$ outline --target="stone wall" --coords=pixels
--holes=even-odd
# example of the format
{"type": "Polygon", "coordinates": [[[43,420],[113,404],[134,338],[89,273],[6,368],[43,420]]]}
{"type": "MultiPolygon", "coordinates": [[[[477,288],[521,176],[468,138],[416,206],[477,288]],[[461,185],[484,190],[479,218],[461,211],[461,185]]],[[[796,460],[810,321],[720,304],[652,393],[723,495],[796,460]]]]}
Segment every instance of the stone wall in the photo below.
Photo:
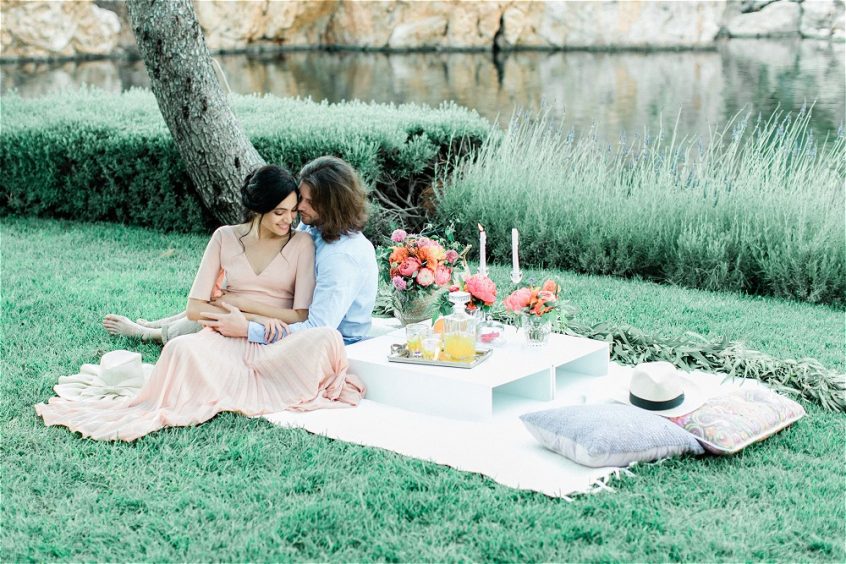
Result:
{"type": "MultiPolygon", "coordinates": [[[[282,2],[267,0],[194,0],[207,43],[213,51],[273,47],[344,47],[403,50],[407,49],[574,48],[604,49],[617,48],[699,48],[713,46],[719,36],[743,38],[758,37],[800,37],[844,41],[844,0],[699,0],[683,1],[639,0],[592,2],[527,2],[516,0],[467,1],[453,0],[419,2],[409,1],[297,0],[282,2]]],[[[23,58],[106,55],[134,49],[123,0],[67,0],[63,2],[16,0],[2,0],[2,28],[0,32],[0,57],[23,58]]]]}

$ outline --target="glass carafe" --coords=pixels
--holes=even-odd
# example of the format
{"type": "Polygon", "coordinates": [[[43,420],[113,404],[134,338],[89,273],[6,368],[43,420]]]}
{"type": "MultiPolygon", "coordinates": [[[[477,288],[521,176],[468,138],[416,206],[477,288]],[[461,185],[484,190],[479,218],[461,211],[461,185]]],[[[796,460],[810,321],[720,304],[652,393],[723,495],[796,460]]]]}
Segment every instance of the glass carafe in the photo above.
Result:
{"type": "Polygon", "coordinates": [[[477,319],[466,312],[466,305],[470,299],[470,294],[466,292],[450,292],[449,298],[453,305],[453,313],[444,318],[444,329],[443,344],[444,360],[448,360],[460,362],[471,362],[475,357],[476,349],[475,344],[477,319]]]}

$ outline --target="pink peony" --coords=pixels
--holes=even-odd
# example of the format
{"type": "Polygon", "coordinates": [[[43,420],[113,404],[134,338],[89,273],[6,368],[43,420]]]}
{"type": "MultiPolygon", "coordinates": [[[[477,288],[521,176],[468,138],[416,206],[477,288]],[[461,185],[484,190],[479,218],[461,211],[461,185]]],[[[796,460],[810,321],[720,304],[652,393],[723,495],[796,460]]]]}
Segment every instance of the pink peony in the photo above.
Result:
{"type": "Polygon", "coordinates": [[[451,277],[451,273],[450,269],[442,265],[437,268],[434,274],[434,282],[439,286],[444,286],[450,282],[451,277]]]}
{"type": "Polygon", "coordinates": [[[398,290],[403,291],[407,289],[407,285],[406,280],[399,276],[394,276],[392,279],[393,286],[398,290]]]}
{"type": "Polygon", "coordinates": [[[391,236],[391,240],[398,243],[404,241],[408,235],[406,231],[401,229],[397,229],[392,232],[391,236]]]}
{"type": "Polygon", "coordinates": [[[418,248],[422,248],[430,246],[434,244],[438,244],[436,242],[426,237],[419,237],[416,243],[418,248]]]}
{"type": "Polygon", "coordinates": [[[555,301],[556,297],[552,291],[542,290],[538,293],[538,298],[544,302],[555,301]]]}
{"type": "Polygon", "coordinates": [[[435,282],[435,273],[429,268],[424,267],[419,270],[416,278],[416,282],[421,286],[426,287],[430,285],[435,282]]]}
{"type": "Polygon", "coordinates": [[[479,274],[468,276],[465,280],[465,289],[475,298],[482,301],[486,305],[491,305],[496,301],[497,291],[495,283],[489,278],[479,274]]]}
{"type": "Polygon", "coordinates": [[[528,288],[521,288],[514,291],[504,300],[504,304],[507,310],[517,313],[521,312],[524,308],[528,307],[532,296],[532,291],[528,288]]]}
{"type": "Polygon", "coordinates": [[[413,257],[408,257],[402,262],[398,268],[398,271],[401,276],[410,277],[420,268],[421,264],[419,260],[413,257]]]}
{"type": "Polygon", "coordinates": [[[445,258],[446,261],[452,263],[456,262],[458,260],[459,256],[458,252],[454,250],[451,249],[446,251],[445,258]]]}

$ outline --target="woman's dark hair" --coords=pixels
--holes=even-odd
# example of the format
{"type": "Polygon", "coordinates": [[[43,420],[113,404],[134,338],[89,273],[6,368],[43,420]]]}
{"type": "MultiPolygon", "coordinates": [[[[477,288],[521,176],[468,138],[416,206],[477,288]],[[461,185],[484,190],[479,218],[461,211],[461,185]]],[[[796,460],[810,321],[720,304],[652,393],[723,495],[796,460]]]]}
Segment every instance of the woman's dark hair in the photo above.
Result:
{"type": "MultiPolygon", "coordinates": [[[[265,165],[254,170],[245,177],[241,187],[241,203],[245,209],[244,222],[252,222],[257,216],[260,223],[263,215],[275,209],[279,203],[293,193],[299,198],[299,186],[297,181],[287,169],[276,165],[265,165]]],[[[243,240],[246,233],[239,237],[239,242],[245,251],[243,240]]],[[[280,251],[285,248],[286,242],[280,251]]]]}
{"type": "Polygon", "coordinates": [[[305,165],[299,173],[300,182],[308,184],[311,189],[311,203],[319,217],[318,224],[322,238],[327,242],[337,241],[342,234],[349,234],[363,229],[368,219],[366,194],[361,181],[354,168],[342,159],[331,156],[322,156],[305,165]]]}
{"type": "Polygon", "coordinates": [[[273,210],[280,202],[294,192],[299,199],[298,182],[288,170],[276,165],[265,165],[254,170],[247,175],[241,186],[241,202],[245,210],[245,221],[252,221],[256,216],[260,216],[273,210]]]}

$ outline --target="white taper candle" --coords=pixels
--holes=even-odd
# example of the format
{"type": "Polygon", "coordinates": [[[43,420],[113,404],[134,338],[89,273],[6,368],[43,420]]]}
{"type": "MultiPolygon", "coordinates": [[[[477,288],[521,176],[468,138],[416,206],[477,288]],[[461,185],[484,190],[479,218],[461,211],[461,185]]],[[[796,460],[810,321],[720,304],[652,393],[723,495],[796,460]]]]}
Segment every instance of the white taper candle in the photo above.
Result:
{"type": "Polygon", "coordinates": [[[519,237],[518,229],[514,228],[512,230],[512,269],[515,274],[520,272],[519,265],[518,251],[519,237]]]}
{"type": "Polygon", "coordinates": [[[480,233],[480,250],[479,269],[479,273],[485,276],[487,275],[486,260],[486,233],[482,225],[477,223],[480,233]]]}

